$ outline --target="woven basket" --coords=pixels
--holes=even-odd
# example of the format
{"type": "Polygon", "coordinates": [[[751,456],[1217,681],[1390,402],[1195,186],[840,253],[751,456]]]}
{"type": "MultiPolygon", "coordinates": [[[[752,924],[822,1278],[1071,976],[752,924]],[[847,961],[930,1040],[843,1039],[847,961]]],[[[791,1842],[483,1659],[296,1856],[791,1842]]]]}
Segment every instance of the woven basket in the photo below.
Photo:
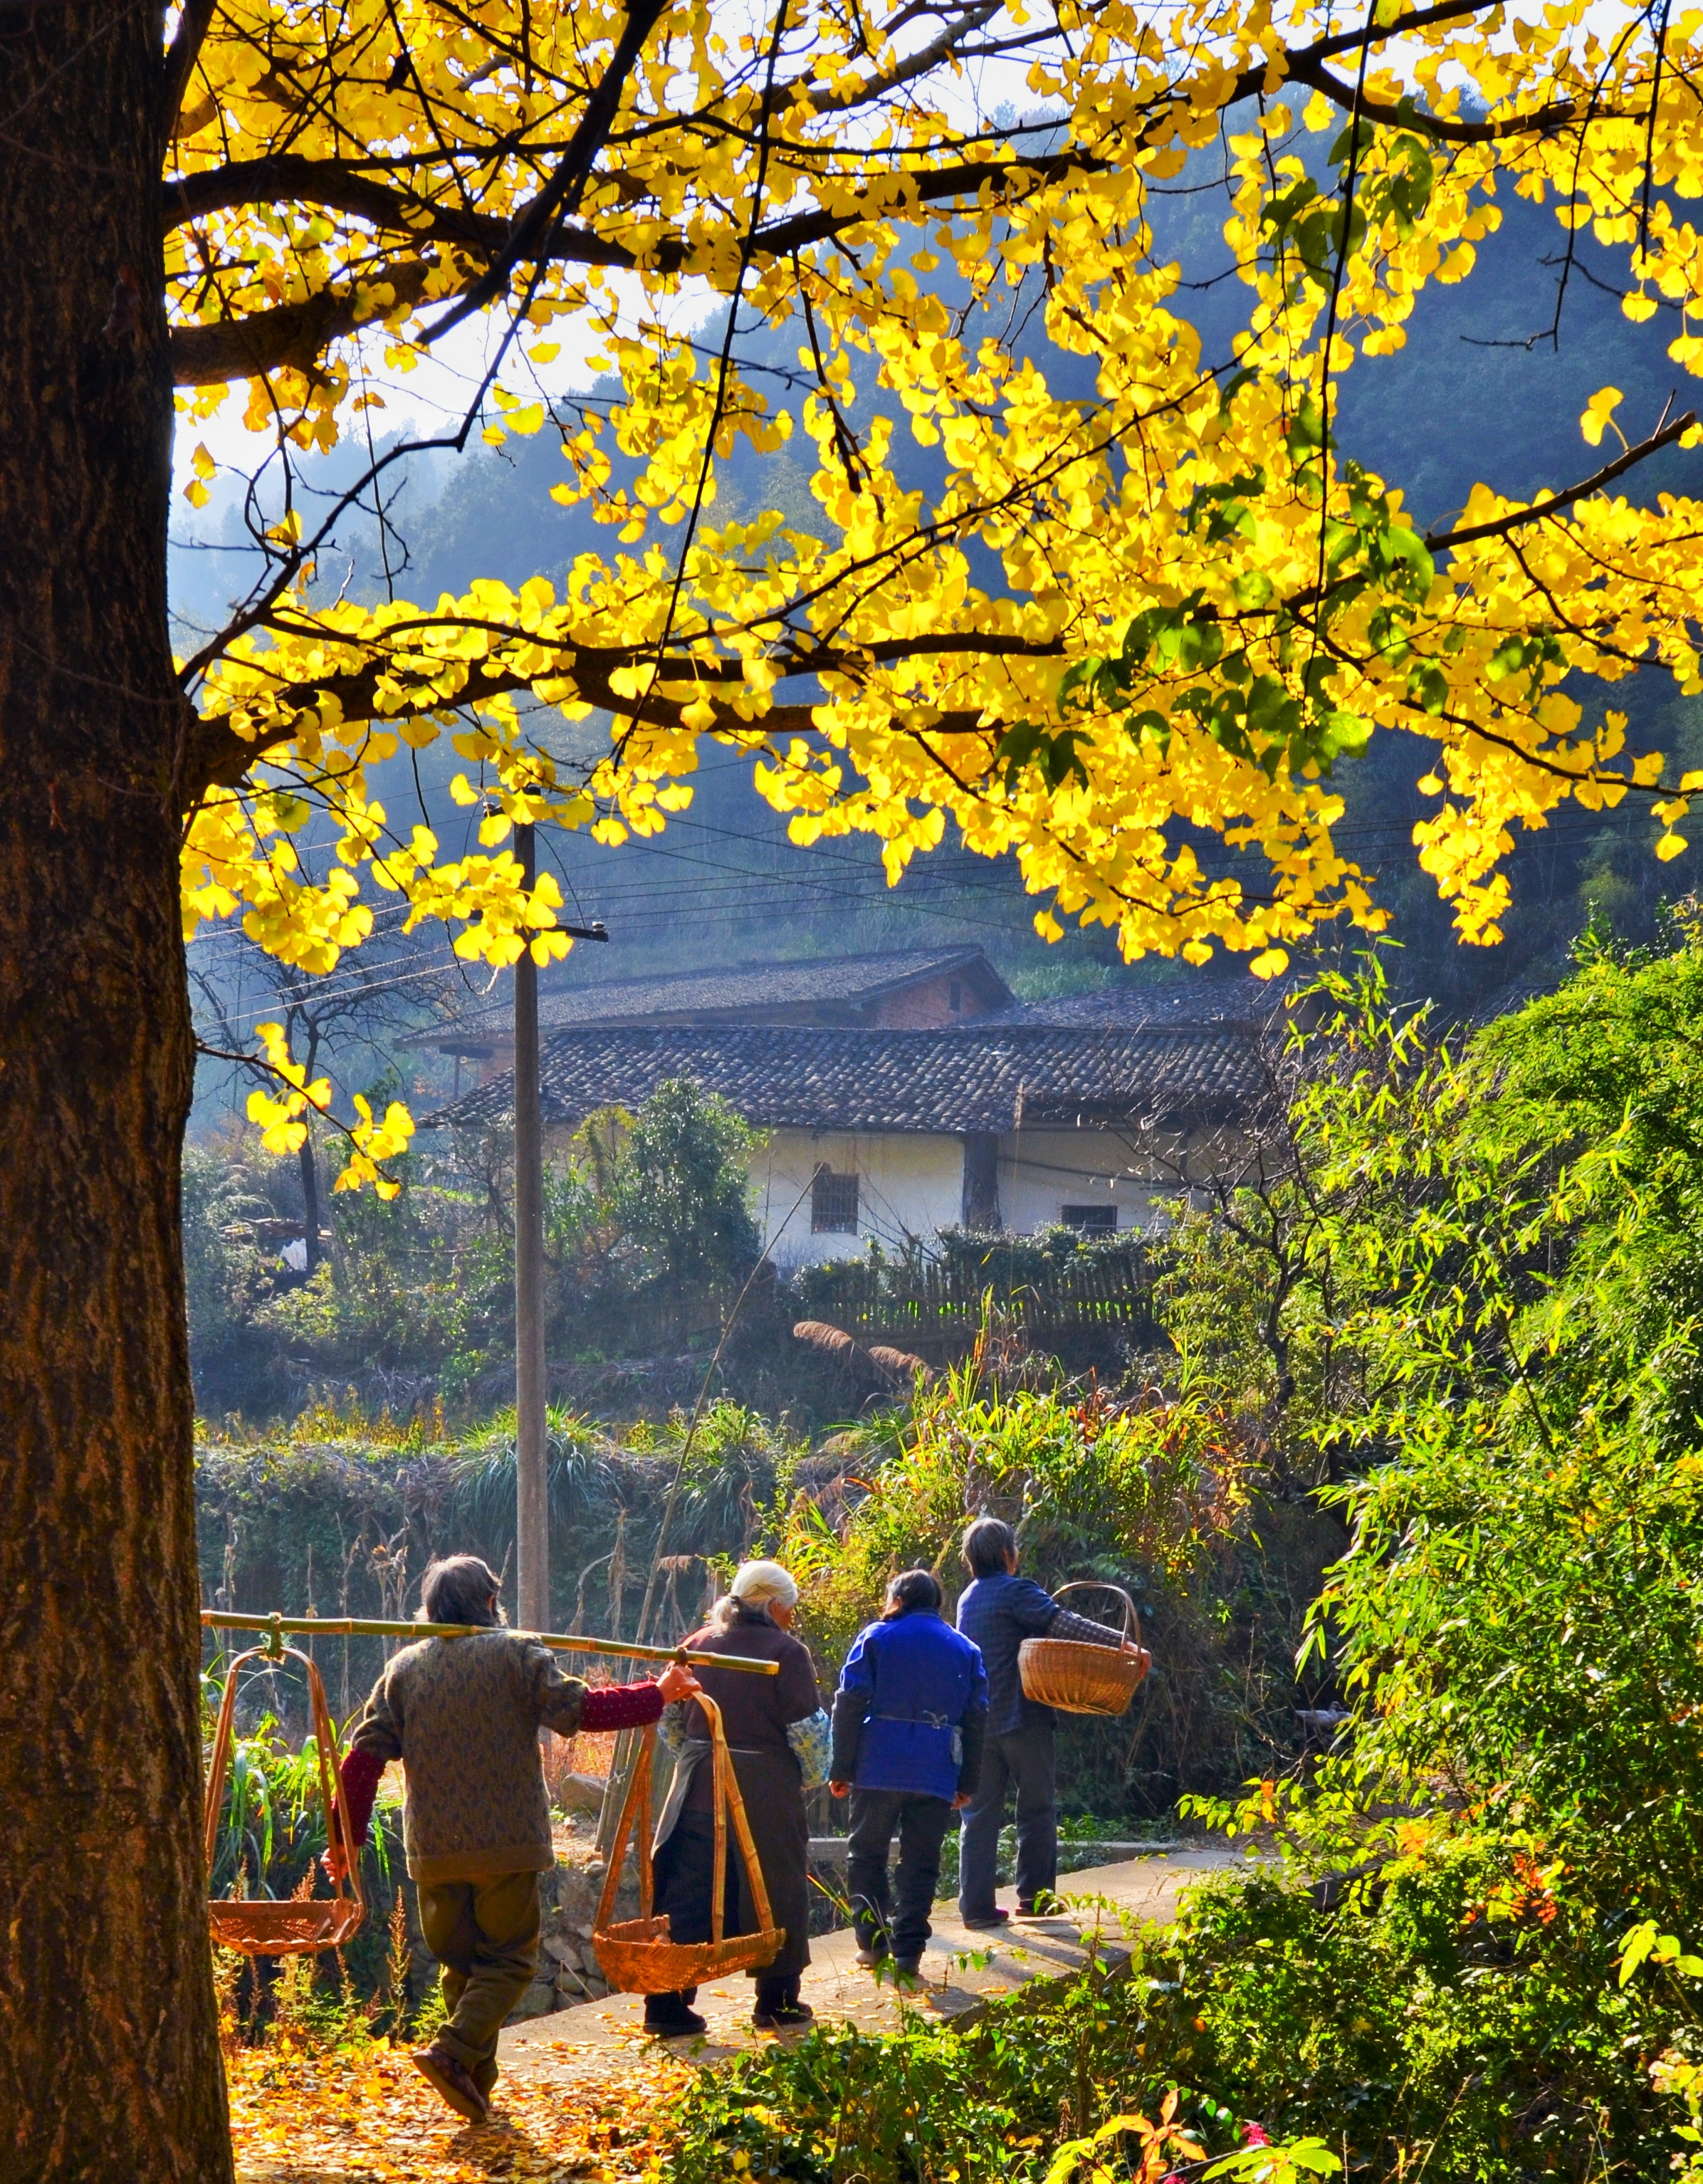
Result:
{"type": "Polygon", "coordinates": [[[651,1830],[651,1787],[655,1729],[647,1727],[614,1839],[592,1938],[602,1975],[614,1990],[647,1994],[673,1992],[735,1973],[760,1970],[772,1962],[786,1939],[785,1930],[776,1929],[739,1786],[730,1759],[719,1707],[701,1692],[698,1700],[711,1728],[715,1825],[710,1942],[683,1944],[671,1940],[668,1916],[654,1916],[651,1830]],[[731,1815],[750,1887],[760,1930],[724,1937],[727,1820],[731,1815]],[[636,1920],[611,1923],[629,1830],[636,1825],[641,1916],[636,1920]]]}
{"type": "Polygon", "coordinates": [[[331,1898],[220,1898],[209,1903],[209,1921],[215,1942],[251,1956],[277,1956],[314,1953],[342,1946],[359,1930],[365,1916],[356,1849],[348,1814],[336,1797],[331,1766],[336,1741],[321,1680],[312,1659],[293,1648],[254,1647],[232,1661],[225,1679],[206,1789],[204,1841],[206,1868],[211,1873],[231,1752],[238,1673],[248,1661],[260,1658],[293,1659],[306,1670],[322,1802],[329,1836],[334,1825],[342,1847],[347,1878],[335,1878],[331,1898]]]}
{"type": "MultiPolygon", "coordinates": [[[[1119,1717],[1126,1712],[1146,1673],[1151,1658],[1144,1651],[1130,1653],[1092,1643],[1043,1637],[1026,1640],[1019,1649],[1019,1672],[1023,1692],[1027,1699],[1063,1712],[1102,1717],[1119,1717]]],[[[1072,1591],[1094,1590],[1115,1595],[1123,1604],[1126,1635],[1139,1646],[1139,1624],[1132,1600],[1118,1587],[1080,1580],[1060,1588],[1058,1596],[1072,1591]]]]}
{"type": "Polygon", "coordinates": [[[365,1917],[365,1904],[348,1897],[306,1900],[245,1899],[214,1900],[209,1904],[209,1924],[215,1943],[253,1955],[282,1955],[317,1952],[342,1946],[358,1930],[365,1917]]]}

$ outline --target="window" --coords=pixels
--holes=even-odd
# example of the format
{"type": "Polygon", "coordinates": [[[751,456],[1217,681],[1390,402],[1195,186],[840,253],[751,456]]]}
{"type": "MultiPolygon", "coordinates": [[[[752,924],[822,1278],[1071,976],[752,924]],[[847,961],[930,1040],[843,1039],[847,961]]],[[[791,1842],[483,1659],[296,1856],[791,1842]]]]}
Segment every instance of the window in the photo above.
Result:
{"type": "Polygon", "coordinates": [[[856,1233],[859,1226],[859,1174],[855,1172],[845,1174],[835,1173],[825,1167],[818,1169],[813,1181],[811,1200],[811,1227],[814,1233],[856,1233]]]}
{"type": "Polygon", "coordinates": [[[1111,1234],[1116,1229],[1116,1210],[1115,1206],[1108,1204],[1088,1206],[1066,1204],[1061,1207],[1061,1218],[1064,1224],[1082,1234],[1111,1234]]]}
{"type": "Polygon", "coordinates": [[[954,979],[949,983],[948,1004],[949,1012],[960,1012],[962,1005],[962,981],[954,979]]]}

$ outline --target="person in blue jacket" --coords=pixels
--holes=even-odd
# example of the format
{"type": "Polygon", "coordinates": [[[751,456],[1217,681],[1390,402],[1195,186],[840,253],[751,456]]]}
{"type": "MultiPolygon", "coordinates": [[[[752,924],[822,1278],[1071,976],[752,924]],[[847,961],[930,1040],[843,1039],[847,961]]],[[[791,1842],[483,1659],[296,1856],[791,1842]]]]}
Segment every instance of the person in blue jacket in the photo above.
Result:
{"type": "Polygon", "coordinates": [[[891,1580],[882,1618],[862,1630],[846,1660],[834,1702],[830,1787],[835,1797],[850,1797],[849,1887],[861,1964],[872,1966],[890,1950],[898,1973],[914,1976],[931,1930],[928,1916],[938,1875],[942,1843],[954,1813],[967,1804],[979,1779],[987,1708],[987,1684],[978,1649],[942,1619],[942,1587],[929,1572],[917,1568],[891,1580]],[[895,1827],[899,1834],[899,1858],[890,1903],[887,1864],[895,1827]]]}
{"type": "Polygon", "coordinates": [[[1021,1685],[1018,1656],[1025,1638],[1044,1636],[1138,1652],[1120,1632],[1071,1613],[1037,1583],[1018,1575],[1017,1541],[1009,1524],[985,1515],[971,1523],[964,1536],[961,1553],[971,1581],[958,1600],[957,1629],[981,1649],[989,1692],[985,1756],[977,1795],[964,1814],[960,1847],[960,1911],[964,1925],[985,1927],[1004,1924],[1011,1914],[995,1903],[999,1839],[1008,1792],[1016,1788],[1017,1846],[1016,1879],[1018,1917],[1032,1917],[1055,1886],[1058,1869],[1054,1710],[1027,1697],[1021,1685]]]}

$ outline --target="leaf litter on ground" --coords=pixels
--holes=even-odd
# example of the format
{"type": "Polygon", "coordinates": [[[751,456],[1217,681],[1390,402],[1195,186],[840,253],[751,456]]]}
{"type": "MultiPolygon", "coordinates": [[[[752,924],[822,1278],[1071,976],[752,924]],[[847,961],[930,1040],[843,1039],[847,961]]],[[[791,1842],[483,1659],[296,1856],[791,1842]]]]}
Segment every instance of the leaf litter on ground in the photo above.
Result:
{"type": "Polygon", "coordinates": [[[539,2180],[539,2184],[614,2184],[656,2173],[671,2103],[693,2075],[687,2065],[656,2053],[622,2055],[617,2075],[609,2073],[610,2057],[556,2042],[499,2080],[490,2122],[471,2126],[449,2111],[410,2065],[406,2051],[385,2041],[337,2049],[287,2039],[226,2057],[226,2073],[239,2184],[486,2184],[486,2180],[539,2180]]]}

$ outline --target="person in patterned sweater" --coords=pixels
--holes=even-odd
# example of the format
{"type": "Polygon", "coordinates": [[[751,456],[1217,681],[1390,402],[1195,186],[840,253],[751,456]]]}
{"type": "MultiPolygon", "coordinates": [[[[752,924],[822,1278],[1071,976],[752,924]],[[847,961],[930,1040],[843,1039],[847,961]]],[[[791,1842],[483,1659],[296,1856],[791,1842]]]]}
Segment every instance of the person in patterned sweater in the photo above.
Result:
{"type": "MultiPolygon", "coordinates": [[[[560,1671],[551,1652],[526,1634],[509,1630],[498,1605],[498,1579],[480,1557],[463,1554],[434,1562],[422,1580],[422,1621],[483,1626],[460,1638],[429,1638],[398,1652],[384,1668],[357,1725],[340,1772],[341,1795],[357,1845],[365,1842],[378,1783],[387,1763],[399,1759],[405,1768],[404,1846],[426,1941],[440,1964],[448,2021],[411,2061],[454,2110],[475,2122],[489,2114],[499,2028],[536,1974],[542,1920],[537,1877],[556,1862],[537,1732],[547,1727],[565,1736],[641,1726],[658,1720],[666,1702],[692,1697],[700,1688],[690,1669],[672,1663],[657,1681],[593,1690],[560,1671]]],[[[342,1864],[336,1829],[326,1861],[335,1872],[342,1864]]]]}

